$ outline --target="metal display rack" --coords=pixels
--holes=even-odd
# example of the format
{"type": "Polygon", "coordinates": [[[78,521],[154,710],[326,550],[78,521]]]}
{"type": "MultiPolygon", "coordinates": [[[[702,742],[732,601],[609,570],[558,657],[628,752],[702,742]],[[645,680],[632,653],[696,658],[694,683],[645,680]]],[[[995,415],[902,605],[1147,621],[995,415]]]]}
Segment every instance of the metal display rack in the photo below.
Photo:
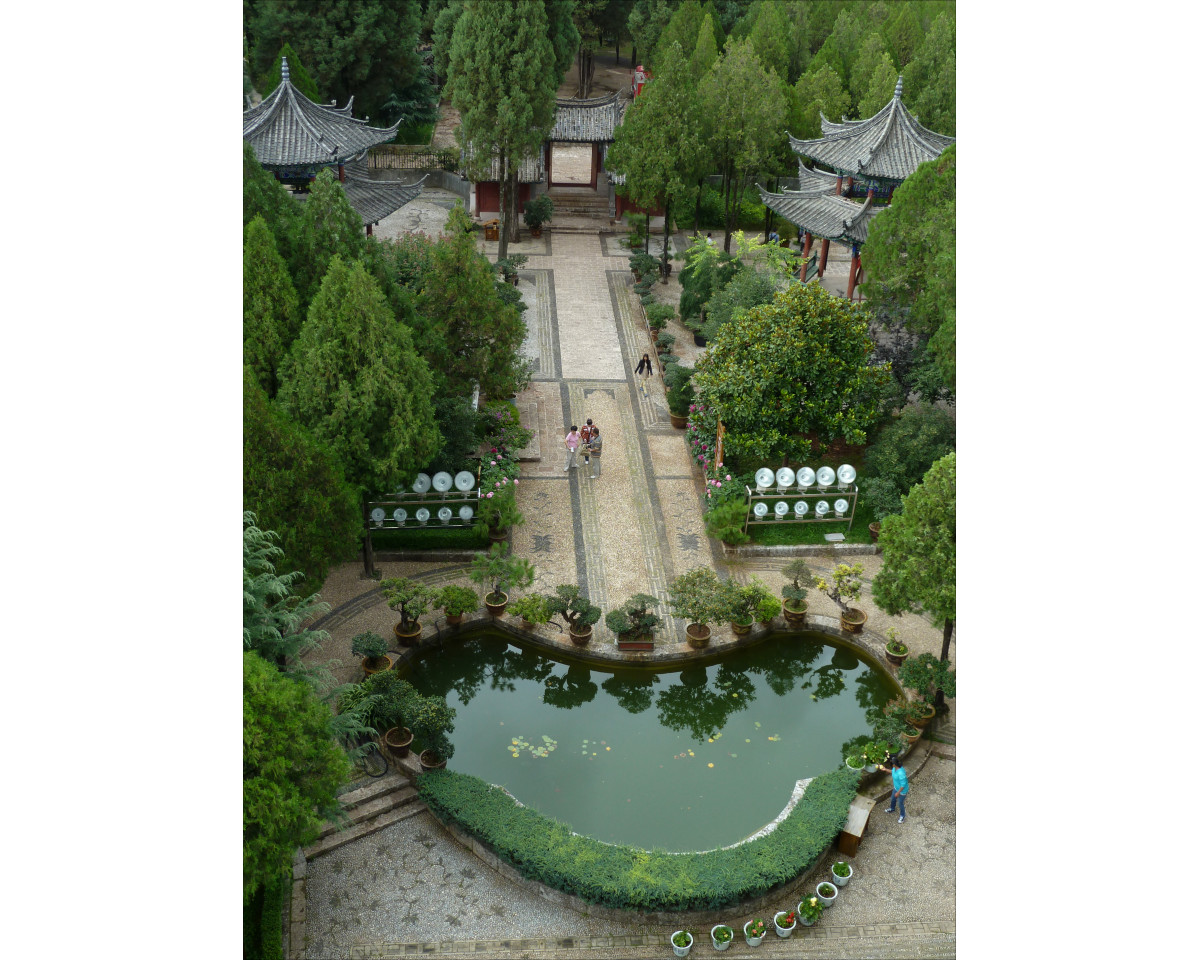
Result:
{"type": "MultiPolygon", "coordinates": [[[[846,535],[851,530],[857,504],[858,488],[856,483],[844,484],[838,483],[822,489],[816,489],[812,492],[801,492],[799,488],[783,488],[786,492],[780,492],[778,487],[765,488],[773,492],[759,492],[757,488],[745,486],[748,502],[747,513],[742,532],[747,532],[749,524],[828,523],[846,523],[846,535]],[[791,509],[782,519],[771,510],[761,519],[752,512],[756,502],[766,502],[813,500],[835,500],[839,498],[847,499],[850,504],[849,519],[845,516],[829,515],[825,517],[807,516],[797,518],[791,509]]],[[[808,486],[805,490],[814,489],[808,486]]]]}

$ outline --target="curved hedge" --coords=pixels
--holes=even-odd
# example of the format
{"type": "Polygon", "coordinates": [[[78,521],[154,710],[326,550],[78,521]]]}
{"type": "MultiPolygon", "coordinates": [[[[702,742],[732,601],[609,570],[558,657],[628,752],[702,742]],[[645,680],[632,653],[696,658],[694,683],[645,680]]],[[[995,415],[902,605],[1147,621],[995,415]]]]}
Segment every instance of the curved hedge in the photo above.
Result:
{"type": "Polygon", "coordinates": [[[818,860],[843,827],[860,779],[858,773],[843,767],[814,779],[790,815],[769,834],[731,849],[679,854],[608,844],[572,833],[566,825],[516,803],[508,794],[476,777],[444,770],[424,774],[416,783],[423,802],[440,818],[455,823],[526,877],[594,903],[624,909],[681,911],[716,909],[764,894],[804,872],[818,860]]]}

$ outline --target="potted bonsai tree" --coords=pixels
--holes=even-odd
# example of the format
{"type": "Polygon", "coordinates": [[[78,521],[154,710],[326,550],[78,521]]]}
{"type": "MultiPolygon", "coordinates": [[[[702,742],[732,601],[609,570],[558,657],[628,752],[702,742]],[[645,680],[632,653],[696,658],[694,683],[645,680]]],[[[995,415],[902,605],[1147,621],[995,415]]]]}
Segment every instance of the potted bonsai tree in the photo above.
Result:
{"type": "Polygon", "coordinates": [[[496,543],[506,538],[510,527],[523,523],[524,517],[517,506],[515,495],[510,487],[492,495],[491,491],[481,497],[478,502],[476,517],[476,526],[486,529],[489,539],[496,543]]]}
{"type": "Polygon", "coordinates": [[[755,620],[759,619],[762,606],[765,601],[770,601],[778,605],[763,582],[756,577],[752,577],[750,583],[738,584],[732,581],[726,581],[726,601],[729,612],[729,621],[735,635],[745,635],[749,633],[755,620]]]}
{"type": "Polygon", "coordinates": [[[533,237],[540,237],[542,232],[542,226],[551,220],[553,213],[553,200],[548,194],[543,193],[526,202],[524,209],[524,221],[529,228],[533,237]]]}
{"type": "Polygon", "coordinates": [[[509,605],[508,611],[511,615],[521,618],[524,629],[533,630],[538,625],[547,623],[552,618],[547,596],[539,593],[531,593],[521,597],[509,605]]]}
{"type": "Polygon", "coordinates": [[[955,674],[948,661],[942,661],[930,653],[923,653],[915,658],[907,660],[898,670],[898,678],[901,684],[920,693],[928,701],[932,701],[936,706],[944,703],[944,697],[954,698],[956,694],[955,674]]]}
{"type": "Polygon", "coordinates": [[[908,647],[896,638],[896,631],[894,627],[889,627],[886,633],[887,641],[885,649],[885,655],[888,662],[896,667],[900,667],[905,661],[909,653],[908,647]]]}
{"type": "Polygon", "coordinates": [[[599,620],[602,612],[600,608],[590,602],[577,585],[560,585],[555,588],[555,594],[546,597],[547,606],[552,616],[560,616],[573,643],[580,646],[586,645],[591,638],[593,625],[599,620]]]}
{"type": "Polygon", "coordinates": [[[865,570],[860,562],[850,566],[839,562],[835,567],[829,580],[819,576],[816,580],[816,587],[827,595],[840,609],[841,629],[851,633],[860,633],[867,619],[865,611],[849,606],[860,599],[862,588],[861,578],[865,570]]]}
{"type": "Polygon", "coordinates": [[[364,672],[367,676],[390,669],[393,660],[387,656],[387,642],[380,636],[372,632],[365,632],[352,637],[352,654],[363,657],[362,665],[364,672]]]}
{"type": "Polygon", "coordinates": [[[475,591],[467,587],[456,584],[451,584],[438,591],[435,608],[445,611],[447,624],[456,625],[461,624],[464,614],[473,612],[479,608],[479,598],[475,591]]]}
{"type": "Polygon", "coordinates": [[[782,569],[783,576],[792,582],[783,587],[782,592],[784,617],[788,623],[799,626],[803,624],[807,608],[806,596],[809,588],[815,586],[816,581],[803,558],[798,557],[788,562],[782,569]]]}
{"type": "Polygon", "coordinates": [[[707,646],[711,636],[710,624],[727,622],[730,614],[727,604],[727,590],[712,569],[707,567],[699,567],[675,578],[668,586],[671,607],[675,614],[690,621],[686,629],[687,642],[696,649],[707,646]]]}
{"type": "Polygon", "coordinates": [[[636,282],[646,277],[651,277],[657,269],[657,259],[651,255],[642,251],[638,251],[630,256],[630,267],[636,282]]]}
{"type": "Polygon", "coordinates": [[[527,588],[533,581],[536,572],[530,561],[510,555],[508,544],[498,543],[492,545],[488,553],[475,553],[469,575],[472,581],[488,588],[482,600],[491,616],[499,616],[503,614],[508,601],[507,589],[514,587],[527,588]]]}
{"type": "Polygon", "coordinates": [[[408,646],[418,641],[421,633],[419,618],[429,610],[437,598],[436,591],[414,580],[407,578],[391,578],[381,582],[381,588],[389,607],[400,613],[400,621],[393,627],[397,641],[408,646]]]}
{"type": "Polygon", "coordinates": [[[453,755],[454,749],[447,736],[453,731],[456,711],[448,706],[444,698],[414,693],[408,700],[406,720],[415,738],[423,748],[418,758],[423,770],[442,768],[453,755]]]}
{"type": "Polygon", "coordinates": [[[518,271],[528,260],[528,256],[524,254],[513,254],[506,258],[499,258],[495,265],[502,275],[504,281],[516,286],[519,280],[518,271]]]}
{"type": "Polygon", "coordinates": [[[660,601],[655,597],[640,593],[632,596],[616,609],[608,612],[605,616],[606,625],[616,634],[618,650],[652,650],[656,630],[662,623],[661,618],[650,612],[650,608],[658,605],[660,601]]]}
{"type": "Polygon", "coordinates": [[[672,426],[678,428],[687,428],[689,407],[694,403],[695,395],[691,380],[694,370],[681,364],[671,364],[664,369],[664,377],[666,384],[666,397],[672,426]]]}

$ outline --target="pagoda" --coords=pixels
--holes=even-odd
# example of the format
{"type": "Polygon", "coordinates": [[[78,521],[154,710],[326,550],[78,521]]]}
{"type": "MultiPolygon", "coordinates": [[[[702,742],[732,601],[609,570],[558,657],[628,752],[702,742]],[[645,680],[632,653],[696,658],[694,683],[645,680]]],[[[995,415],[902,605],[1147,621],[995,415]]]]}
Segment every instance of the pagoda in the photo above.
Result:
{"type": "Polygon", "coordinates": [[[800,166],[799,189],[768,194],[760,185],[761,202],[803,231],[805,260],[800,279],[806,279],[809,253],[814,235],[823,241],[817,276],[823,276],[830,240],[852,247],[850,275],[846,295],[850,300],[861,277],[860,248],[866,239],[869,222],[880,209],[871,207],[877,193],[887,196],[923,163],[936,158],[956,140],[923,127],[902,103],[902,77],[898,79],[892,100],[870,119],[835,123],[821,114],[822,139],[800,140],[789,135],[789,142],[796,154],[829,168],[832,172],[800,166]],[[867,184],[865,203],[859,204],[845,198],[853,187],[855,178],[867,184]]]}
{"type": "Polygon", "coordinates": [[[337,166],[340,181],[345,181],[345,165],[348,160],[362,156],[370,147],[393,140],[401,122],[389,128],[377,128],[351,117],[352,98],[342,107],[314,103],[291,84],[286,56],[281,63],[281,83],[260,105],[243,112],[243,139],[250,142],[261,165],[281,180],[309,180],[322,168],[337,166]]]}

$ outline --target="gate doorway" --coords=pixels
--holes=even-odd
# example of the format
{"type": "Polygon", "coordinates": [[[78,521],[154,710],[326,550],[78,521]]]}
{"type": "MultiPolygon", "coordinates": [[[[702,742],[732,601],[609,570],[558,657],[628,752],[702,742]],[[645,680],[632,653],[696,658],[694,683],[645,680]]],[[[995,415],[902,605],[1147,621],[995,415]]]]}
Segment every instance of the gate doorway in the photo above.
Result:
{"type": "Polygon", "coordinates": [[[549,186],[587,186],[595,189],[599,164],[599,144],[582,142],[550,142],[547,158],[547,178],[549,186]]]}

